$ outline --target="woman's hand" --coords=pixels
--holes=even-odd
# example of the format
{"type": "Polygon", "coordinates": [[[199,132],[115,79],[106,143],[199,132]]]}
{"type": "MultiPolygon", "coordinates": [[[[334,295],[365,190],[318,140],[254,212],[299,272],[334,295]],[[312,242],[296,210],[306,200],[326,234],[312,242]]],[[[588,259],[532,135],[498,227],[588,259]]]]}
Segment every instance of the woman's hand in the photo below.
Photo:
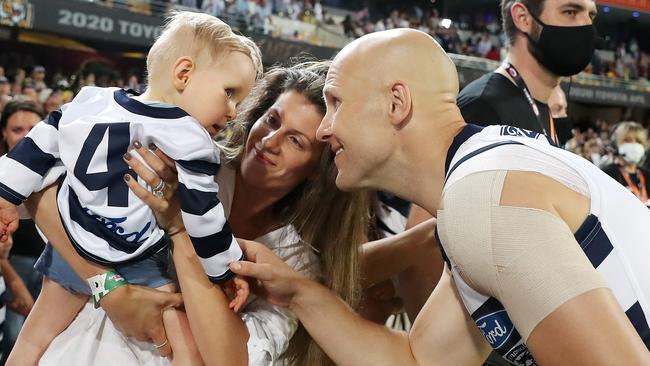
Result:
{"type": "Polygon", "coordinates": [[[124,176],[125,181],[134,194],[149,206],[154,212],[158,225],[163,228],[170,236],[185,230],[180,213],[180,203],[177,195],[178,181],[175,163],[161,151],[151,144],[149,150],[136,141],[134,145],[134,150],[124,155],[125,161],[149,187],[157,187],[162,185],[161,194],[155,195],[137,182],[129,173],[124,176]],[[134,156],[135,152],[143,159],[146,165],[134,156]]]}
{"type": "Polygon", "coordinates": [[[145,342],[150,342],[155,345],[165,344],[157,350],[162,356],[170,356],[172,351],[167,339],[162,317],[162,313],[166,308],[179,307],[183,304],[181,293],[170,293],[135,285],[125,285],[117,288],[109,293],[101,300],[100,304],[117,329],[121,331],[124,335],[145,342]]]}

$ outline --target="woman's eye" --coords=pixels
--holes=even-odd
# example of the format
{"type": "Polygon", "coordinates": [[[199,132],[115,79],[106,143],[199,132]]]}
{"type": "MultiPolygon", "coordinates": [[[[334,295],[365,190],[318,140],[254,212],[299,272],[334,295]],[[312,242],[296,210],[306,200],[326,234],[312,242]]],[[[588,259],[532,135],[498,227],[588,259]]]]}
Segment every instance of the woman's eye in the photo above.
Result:
{"type": "Polygon", "coordinates": [[[299,139],[294,136],[290,136],[290,139],[292,143],[296,146],[301,148],[302,146],[302,144],[301,144],[299,139]]]}
{"type": "Polygon", "coordinates": [[[277,120],[273,115],[269,114],[266,119],[266,123],[271,126],[275,126],[277,124],[277,120]]]}
{"type": "Polygon", "coordinates": [[[234,95],[234,91],[231,89],[226,89],[225,92],[227,97],[230,98],[234,95]]]}

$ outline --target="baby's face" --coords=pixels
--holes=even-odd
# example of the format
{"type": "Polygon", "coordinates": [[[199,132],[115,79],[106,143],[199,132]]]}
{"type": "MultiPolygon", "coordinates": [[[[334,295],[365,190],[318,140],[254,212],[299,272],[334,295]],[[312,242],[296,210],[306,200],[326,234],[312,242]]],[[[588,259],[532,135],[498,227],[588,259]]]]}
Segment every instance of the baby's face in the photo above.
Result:
{"type": "Polygon", "coordinates": [[[236,109],[241,101],[249,94],[255,82],[256,73],[251,59],[242,52],[231,52],[226,55],[222,56],[219,61],[196,69],[182,94],[178,105],[193,117],[199,121],[212,137],[216,136],[225,126],[228,121],[233,120],[236,116],[236,109]]]}

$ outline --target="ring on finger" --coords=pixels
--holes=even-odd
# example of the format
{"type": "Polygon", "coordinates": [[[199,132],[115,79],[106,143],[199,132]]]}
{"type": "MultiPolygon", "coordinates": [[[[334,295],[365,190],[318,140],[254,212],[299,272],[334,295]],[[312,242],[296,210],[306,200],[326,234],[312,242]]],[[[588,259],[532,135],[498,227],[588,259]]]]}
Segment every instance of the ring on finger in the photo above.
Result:
{"type": "Polygon", "coordinates": [[[153,191],[162,191],[164,189],[165,185],[165,183],[163,179],[161,178],[159,183],[158,183],[156,187],[152,188],[153,191]]]}
{"type": "Polygon", "coordinates": [[[159,184],[156,187],[152,188],[152,191],[153,195],[159,198],[162,198],[163,196],[163,192],[166,185],[164,181],[164,180],[161,179],[159,184]]]}
{"type": "Polygon", "coordinates": [[[159,349],[165,346],[166,344],[167,346],[168,340],[166,339],[165,338],[164,342],[159,345],[155,345],[153,346],[157,349],[159,349]]]}

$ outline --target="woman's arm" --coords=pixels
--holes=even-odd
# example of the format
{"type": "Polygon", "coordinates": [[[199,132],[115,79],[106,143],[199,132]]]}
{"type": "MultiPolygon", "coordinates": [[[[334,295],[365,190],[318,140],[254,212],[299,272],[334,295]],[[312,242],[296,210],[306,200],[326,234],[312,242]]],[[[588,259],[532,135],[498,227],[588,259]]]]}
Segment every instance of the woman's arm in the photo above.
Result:
{"type": "Polygon", "coordinates": [[[158,150],[151,151],[141,147],[135,150],[153,170],[149,169],[137,159],[128,159],[126,163],[150,186],[156,186],[163,179],[167,188],[162,197],[157,197],[141,186],[133,179],[126,179],[127,184],[134,193],[154,210],[159,225],[169,233],[173,242],[173,258],[191,330],[200,353],[206,365],[248,365],[247,341],[249,336],[247,328],[239,316],[229,308],[229,301],[222,289],[208,279],[188,235],[185,230],[180,215],[180,207],[175,191],[178,184],[173,170],[174,163],[158,150]]]}
{"type": "MultiPolygon", "coordinates": [[[[163,343],[166,337],[162,321],[162,310],[168,307],[177,306],[183,303],[180,294],[166,293],[138,286],[128,285],[118,287],[103,298],[100,303],[110,318],[125,335],[133,337],[141,341],[148,341],[157,344],[163,343]]],[[[52,186],[43,191],[32,194],[25,204],[32,218],[48,239],[51,244],[62,256],[81,278],[88,278],[98,274],[104,273],[109,269],[85,260],[78,255],[69,240],[62,225],[56,204],[56,187],[52,186]]],[[[171,354],[171,349],[168,345],[159,349],[160,354],[164,356],[171,354]]]]}
{"type": "Polygon", "coordinates": [[[197,256],[187,233],[183,231],[171,237],[174,243],[173,258],[191,329],[201,355],[206,365],[248,365],[248,357],[247,342],[249,335],[246,327],[238,314],[230,309],[228,299],[221,288],[209,281],[197,256]]]}

